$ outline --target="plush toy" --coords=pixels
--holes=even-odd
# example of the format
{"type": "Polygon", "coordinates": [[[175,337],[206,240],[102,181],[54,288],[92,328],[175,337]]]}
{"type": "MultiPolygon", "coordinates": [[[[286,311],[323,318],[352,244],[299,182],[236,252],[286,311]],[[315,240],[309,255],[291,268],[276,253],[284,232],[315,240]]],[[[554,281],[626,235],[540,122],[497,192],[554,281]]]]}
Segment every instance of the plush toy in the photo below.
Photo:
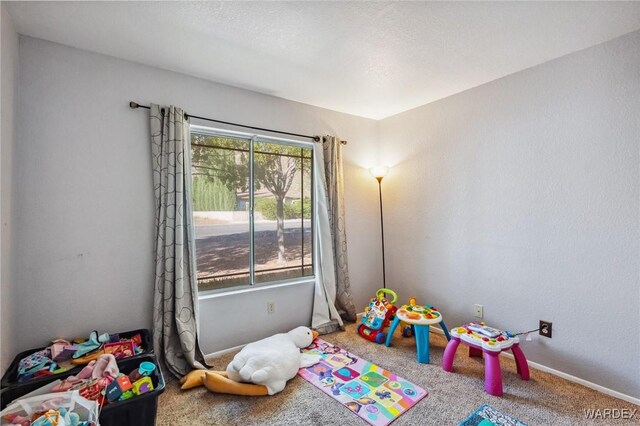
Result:
{"type": "Polygon", "coordinates": [[[283,390],[287,381],[294,378],[300,368],[312,366],[320,361],[320,355],[301,354],[300,349],[310,346],[318,333],[306,327],[299,327],[287,333],[278,334],[246,345],[234,358],[228,365],[226,371],[194,370],[180,380],[183,390],[203,385],[212,392],[240,395],[254,396],[273,395],[283,390]]]}

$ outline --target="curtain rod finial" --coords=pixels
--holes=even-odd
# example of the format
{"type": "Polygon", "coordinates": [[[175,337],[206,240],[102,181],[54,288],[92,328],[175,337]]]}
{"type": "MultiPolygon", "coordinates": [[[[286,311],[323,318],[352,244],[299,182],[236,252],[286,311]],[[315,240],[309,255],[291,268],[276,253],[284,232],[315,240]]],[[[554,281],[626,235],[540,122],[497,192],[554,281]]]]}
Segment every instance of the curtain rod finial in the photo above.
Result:
{"type": "Polygon", "coordinates": [[[138,103],[134,102],[135,101],[131,101],[130,100],[129,105],[131,109],[135,109],[139,107],[138,103]]]}
{"type": "MultiPolygon", "coordinates": [[[[316,136],[314,136],[313,139],[316,142],[324,141],[325,139],[324,137],[316,136]]],[[[346,145],[347,143],[347,141],[345,140],[340,140],[340,144],[342,145],[346,145]]]]}

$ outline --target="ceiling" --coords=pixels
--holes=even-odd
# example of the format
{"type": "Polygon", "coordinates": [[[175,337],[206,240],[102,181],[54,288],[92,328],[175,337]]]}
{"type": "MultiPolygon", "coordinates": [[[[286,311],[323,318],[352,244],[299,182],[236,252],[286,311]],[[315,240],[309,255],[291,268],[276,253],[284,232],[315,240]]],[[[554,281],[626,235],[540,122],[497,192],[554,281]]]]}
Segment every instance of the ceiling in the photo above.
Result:
{"type": "Polygon", "coordinates": [[[640,29],[640,2],[333,2],[304,1],[292,2],[5,2],[19,33],[219,82],[279,97],[374,119],[380,119],[454,94],[515,72],[640,29]]]}

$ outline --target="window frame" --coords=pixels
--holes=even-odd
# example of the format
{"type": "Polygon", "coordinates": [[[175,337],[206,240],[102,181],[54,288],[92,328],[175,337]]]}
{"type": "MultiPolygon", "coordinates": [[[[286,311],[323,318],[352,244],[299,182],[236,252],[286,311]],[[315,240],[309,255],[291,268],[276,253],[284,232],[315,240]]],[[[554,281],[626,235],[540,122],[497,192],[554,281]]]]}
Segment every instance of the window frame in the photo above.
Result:
{"type": "MultiPolygon", "coordinates": [[[[275,287],[312,282],[316,281],[318,252],[317,217],[317,200],[315,155],[316,143],[310,142],[252,133],[242,132],[193,124],[189,124],[188,138],[189,142],[189,156],[192,157],[191,144],[191,132],[203,135],[236,138],[249,142],[249,231],[250,237],[249,252],[249,284],[241,284],[216,289],[200,290],[198,284],[198,295],[205,298],[220,295],[238,293],[275,287]],[[310,161],[312,166],[311,179],[311,239],[312,255],[311,260],[312,274],[307,276],[263,282],[255,282],[255,255],[254,238],[255,224],[254,209],[255,205],[254,188],[254,145],[261,142],[270,143],[301,148],[310,148],[311,152],[310,161]]],[[[196,282],[197,280],[197,248],[195,244],[195,224],[193,225],[196,272],[196,282]]],[[[189,170],[190,178],[193,179],[192,170],[189,170]]],[[[301,263],[304,270],[304,256],[301,263]]]]}

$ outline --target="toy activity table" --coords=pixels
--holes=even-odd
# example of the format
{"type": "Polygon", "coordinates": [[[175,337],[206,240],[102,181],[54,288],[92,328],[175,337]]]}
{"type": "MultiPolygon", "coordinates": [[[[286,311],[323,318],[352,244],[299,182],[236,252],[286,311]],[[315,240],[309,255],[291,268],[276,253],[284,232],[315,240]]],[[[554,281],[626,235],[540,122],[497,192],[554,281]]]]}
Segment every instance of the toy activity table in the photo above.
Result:
{"type": "Polygon", "coordinates": [[[454,356],[461,341],[469,347],[469,357],[484,357],[485,371],[485,392],[495,396],[503,396],[502,376],[499,358],[500,352],[511,349],[513,353],[518,373],[524,381],[529,380],[529,370],[526,358],[519,346],[519,338],[500,330],[485,326],[481,324],[469,323],[451,330],[451,338],[445,350],[441,368],[450,373],[453,369],[454,356]]]}
{"type": "Polygon", "coordinates": [[[389,348],[394,333],[399,323],[403,322],[412,326],[415,331],[417,358],[417,363],[429,363],[430,358],[429,353],[429,326],[439,323],[449,341],[450,336],[442,317],[436,308],[430,305],[421,306],[413,303],[409,305],[404,305],[396,312],[395,317],[389,329],[385,344],[389,348]]]}

